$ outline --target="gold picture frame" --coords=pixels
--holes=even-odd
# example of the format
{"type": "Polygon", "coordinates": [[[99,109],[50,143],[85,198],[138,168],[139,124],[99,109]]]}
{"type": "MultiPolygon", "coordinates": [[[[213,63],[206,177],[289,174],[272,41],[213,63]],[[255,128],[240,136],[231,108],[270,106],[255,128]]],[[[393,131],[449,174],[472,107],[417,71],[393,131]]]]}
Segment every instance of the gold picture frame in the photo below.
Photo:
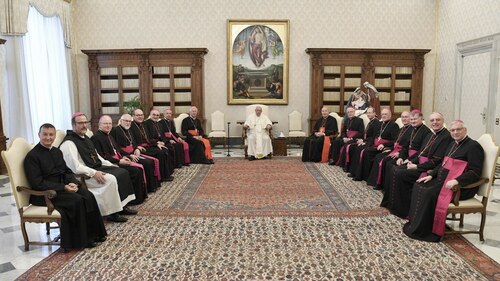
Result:
{"type": "Polygon", "coordinates": [[[289,20],[227,20],[227,41],[228,81],[227,100],[229,105],[263,104],[284,105],[288,104],[289,39],[289,20]]]}

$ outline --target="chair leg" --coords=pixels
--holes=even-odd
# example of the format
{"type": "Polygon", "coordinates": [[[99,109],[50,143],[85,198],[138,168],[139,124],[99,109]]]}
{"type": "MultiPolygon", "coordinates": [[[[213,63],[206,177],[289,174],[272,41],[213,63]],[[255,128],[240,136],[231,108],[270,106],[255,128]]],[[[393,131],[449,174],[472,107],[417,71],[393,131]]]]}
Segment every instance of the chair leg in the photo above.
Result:
{"type": "Polygon", "coordinates": [[[48,222],[46,222],[46,234],[49,235],[50,235],[50,223],[48,222]]]}
{"type": "Polygon", "coordinates": [[[464,214],[462,214],[464,213],[460,214],[460,220],[459,227],[463,227],[464,218],[464,214]]]}
{"type": "Polygon", "coordinates": [[[21,228],[24,241],[25,245],[25,251],[29,251],[29,241],[26,229],[25,223],[22,219],[21,221],[21,228]]]}
{"type": "Polygon", "coordinates": [[[479,231],[480,241],[483,242],[484,242],[484,237],[483,233],[484,229],[486,216],[486,212],[484,211],[482,212],[481,213],[481,222],[479,231]]]}

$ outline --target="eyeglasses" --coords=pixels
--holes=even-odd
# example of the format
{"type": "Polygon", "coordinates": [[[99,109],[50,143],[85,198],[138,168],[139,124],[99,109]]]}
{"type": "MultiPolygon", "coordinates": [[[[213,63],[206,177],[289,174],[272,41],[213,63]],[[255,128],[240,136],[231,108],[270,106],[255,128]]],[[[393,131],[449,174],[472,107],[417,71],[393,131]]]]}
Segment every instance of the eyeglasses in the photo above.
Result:
{"type": "Polygon", "coordinates": [[[126,122],[132,122],[132,120],[126,120],[122,119],[121,121],[126,122]]]}
{"type": "Polygon", "coordinates": [[[135,114],[135,116],[144,116],[144,114],[135,114]]]}
{"type": "Polygon", "coordinates": [[[88,124],[91,122],[89,121],[82,121],[80,122],[74,122],[78,125],[83,125],[88,124]]]}

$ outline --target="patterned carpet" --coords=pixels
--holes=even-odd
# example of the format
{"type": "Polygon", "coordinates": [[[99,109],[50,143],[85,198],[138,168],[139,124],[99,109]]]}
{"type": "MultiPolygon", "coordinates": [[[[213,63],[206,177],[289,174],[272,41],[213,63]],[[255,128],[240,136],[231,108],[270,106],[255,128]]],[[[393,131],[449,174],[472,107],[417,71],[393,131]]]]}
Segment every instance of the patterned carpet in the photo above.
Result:
{"type": "Polygon", "coordinates": [[[404,221],[389,214],[378,206],[382,194],[368,188],[364,183],[350,181],[338,168],[322,164],[303,163],[297,158],[278,157],[271,160],[250,162],[239,159],[217,159],[216,165],[195,165],[176,171],[175,181],[163,187],[139,208],[139,215],[132,217],[126,224],[107,224],[109,239],[97,248],[67,253],[56,252],[25,273],[19,280],[324,280],[495,280],[500,277],[500,266],[467,242],[460,236],[448,236],[443,243],[426,243],[408,239],[401,231],[404,221]]]}

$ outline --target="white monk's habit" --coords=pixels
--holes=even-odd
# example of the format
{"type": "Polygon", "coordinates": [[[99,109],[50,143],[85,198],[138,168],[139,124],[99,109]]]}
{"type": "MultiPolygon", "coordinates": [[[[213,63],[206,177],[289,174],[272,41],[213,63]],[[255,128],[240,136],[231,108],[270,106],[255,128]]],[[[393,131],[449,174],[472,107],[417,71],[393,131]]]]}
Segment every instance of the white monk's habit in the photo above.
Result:
{"type": "MultiPolygon", "coordinates": [[[[96,170],[86,166],[79,154],[76,146],[73,141],[67,140],[61,144],[60,149],[63,153],[64,160],[69,168],[76,174],[83,174],[92,178],[84,180],[88,188],[93,194],[98,204],[99,209],[102,216],[105,216],[122,211],[124,206],[129,202],[135,199],[135,195],[130,195],[121,202],[118,190],[118,184],[116,178],[112,174],[106,173],[104,177],[106,181],[104,184],[98,183],[94,177],[96,170]]],[[[102,163],[103,166],[112,166],[114,165],[97,154],[102,163]]]]}
{"type": "Polygon", "coordinates": [[[249,126],[247,137],[247,141],[248,149],[247,151],[249,156],[253,156],[258,159],[265,157],[269,154],[273,152],[272,143],[270,138],[269,133],[266,129],[267,125],[272,125],[272,123],[268,117],[263,114],[258,116],[254,113],[248,117],[245,123],[245,125],[249,126]]]}

